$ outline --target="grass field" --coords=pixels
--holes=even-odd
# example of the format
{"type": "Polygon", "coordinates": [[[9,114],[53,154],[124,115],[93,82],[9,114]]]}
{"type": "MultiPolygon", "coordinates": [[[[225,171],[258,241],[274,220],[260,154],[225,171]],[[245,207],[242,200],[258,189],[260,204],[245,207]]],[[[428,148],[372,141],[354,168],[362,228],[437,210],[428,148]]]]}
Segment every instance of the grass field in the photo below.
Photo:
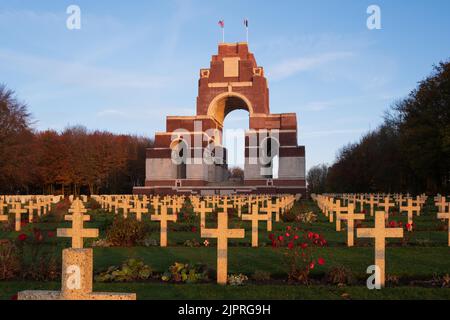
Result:
{"type": "MultiPolygon", "coordinates": [[[[229,274],[243,273],[251,276],[256,270],[270,272],[272,280],[265,283],[250,282],[243,287],[219,286],[212,283],[200,284],[167,284],[155,279],[149,282],[120,284],[95,283],[95,290],[100,291],[113,291],[136,292],[139,299],[349,299],[450,299],[450,288],[432,287],[431,280],[450,273],[450,249],[447,245],[447,233],[443,227],[443,223],[436,219],[436,210],[430,202],[420,217],[415,217],[415,229],[404,243],[397,239],[390,240],[386,252],[387,274],[398,278],[398,283],[380,291],[370,291],[364,285],[367,277],[366,268],[374,262],[373,240],[357,240],[354,248],[346,248],[346,231],[336,232],[334,225],[329,223],[322,214],[318,214],[319,220],[311,224],[300,224],[303,229],[320,233],[328,242],[328,246],[318,249],[318,255],[325,259],[326,264],[315,269],[312,274],[313,284],[309,286],[288,285],[282,250],[271,248],[265,223],[260,223],[260,248],[250,248],[251,224],[234,219],[229,223],[234,227],[241,227],[247,230],[245,239],[233,239],[229,241],[229,274]],[[327,272],[335,266],[344,266],[353,272],[358,281],[354,286],[340,287],[325,284],[322,279],[327,272]]],[[[94,272],[97,273],[113,265],[119,265],[128,258],[139,258],[149,265],[155,273],[162,273],[175,262],[194,263],[204,263],[214,270],[216,266],[216,255],[215,240],[209,239],[211,247],[184,247],[184,241],[195,239],[202,244],[197,220],[190,224],[182,221],[178,223],[169,223],[168,241],[170,247],[94,248],[94,272]],[[193,226],[197,226],[195,230],[191,230],[193,226]]],[[[18,291],[26,289],[58,289],[61,284],[54,282],[37,282],[17,280],[0,282],[0,299],[8,299],[18,291]]],[[[93,220],[85,226],[99,228],[102,238],[113,216],[98,210],[89,212],[93,220]]],[[[33,228],[37,227],[44,231],[71,226],[64,222],[59,222],[50,215],[39,222],[27,226],[21,231],[29,234],[33,228]]],[[[44,245],[55,245],[54,250],[60,255],[62,248],[69,246],[69,239],[53,239],[44,245]]],[[[147,219],[143,222],[149,225],[152,238],[159,240],[159,225],[147,219]]],[[[19,233],[3,229],[0,233],[0,239],[17,237],[19,233]]],[[[290,223],[274,223],[274,232],[282,232],[290,223]]],[[[318,209],[312,202],[304,201],[303,206],[318,213],[318,209]]],[[[406,222],[406,215],[395,214],[390,220],[406,222]]],[[[368,227],[373,226],[373,219],[369,217],[363,224],[368,227]]],[[[206,226],[215,228],[215,221],[209,220],[206,226]]],[[[93,240],[86,240],[87,247],[93,240]]]]}

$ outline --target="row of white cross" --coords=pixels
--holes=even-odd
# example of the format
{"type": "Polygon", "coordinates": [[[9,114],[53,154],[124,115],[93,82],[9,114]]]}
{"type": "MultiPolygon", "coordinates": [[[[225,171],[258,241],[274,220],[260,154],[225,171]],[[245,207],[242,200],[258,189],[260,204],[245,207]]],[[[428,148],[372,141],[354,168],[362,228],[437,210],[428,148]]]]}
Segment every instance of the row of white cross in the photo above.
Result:
{"type": "Polygon", "coordinates": [[[39,218],[40,217],[47,214],[51,209],[51,205],[60,202],[63,196],[55,196],[39,195],[37,196],[0,196],[0,222],[8,222],[9,217],[6,213],[8,212],[14,214],[15,224],[15,231],[20,231],[22,226],[22,214],[28,213],[28,222],[31,223],[34,221],[35,212],[39,218]]]}
{"type": "MultiPolygon", "coordinates": [[[[273,214],[277,215],[290,209],[293,205],[295,200],[294,196],[281,196],[274,205],[271,196],[242,197],[231,200],[227,197],[215,197],[203,199],[193,196],[189,198],[194,207],[194,212],[200,215],[201,238],[217,238],[217,282],[225,285],[227,281],[228,251],[228,238],[245,238],[245,229],[230,229],[228,222],[229,209],[236,207],[241,209],[243,205],[248,205],[252,208],[249,214],[241,214],[241,219],[252,221],[252,246],[258,246],[258,221],[267,221],[268,229],[272,227],[271,223],[273,214]],[[218,209],[217,229],[206,228],[206,214],[212,214],[214,209],[218,209]],[[259,214],[261,210],[266,214],[259,214]]],[[[151,220],[160,221],[160,246],[167,247],[167,221],[177,222],[177,211],[182,208],[185,198],[176,196],[160,198],[156,197],[152,198],[128,196],[92,196],[95,200],[99,202],[103,208],[116,212],[119,208],[142,214],[149,211],[146,204],[154,203],[155,214],[151,215],[151,220]],[[173,211],[169,216],[167,209],[169,205],[173,211]],[[133,203],[132,207],[129,202],[133,203]]],[[[86,211],[82,205],[82,201],[76,200],[71,208],[72,216],[66,216],[66,220],[72,220],[72,229],[58,229],[58,236],[72,238],[72,248],[83,248],[83,238],[90,237],[98,237],[98,229],[83,229],[83,221],[89,221],[89,216],[82,216],[86,211]]]]}
{"type": "MultiPolygon", "coordinates": [[[[341,220],[347,221],[347,245],[350,247],[354,245],[354,220],[365,220],[364,208],[364,204],[369,204],[371,208],[371,216],[375,206],[384,210],[375,212],[375,224],[374,228],[357,228],[357,237],[364,238],[375,238],[375,265],[380,269],[380,284],[384,287],[385,279],[385,242],[386,238],[403,238],[403,228],[386,228],[390,209],[399,206],[400,212],[407,212],[408,216],[408,230],[412,232],[413,218],[413,213],[420,215],[422,209],[427,199],[425,195],[418,196],[415,200],[411,196],[395,195],[384,195],[362,194],[358,195],[346,194],[342,195],[334,194],[328,195],[312,195],[312,197],[317,203],[322,212],[328,217],[330,222],[334,223],[334,216],[336,219],[336,231],[341,231],[341,220]],[[355,205],[359,201],[361,213],[355,213],[355,205]]],[[[446,198],[439,195],[434,198],[435,205],[438,207],[438,219],[447,219],[449,232],[448,237],[448,244],[450,247],[450,202],[447,202],[446,198]]]]}

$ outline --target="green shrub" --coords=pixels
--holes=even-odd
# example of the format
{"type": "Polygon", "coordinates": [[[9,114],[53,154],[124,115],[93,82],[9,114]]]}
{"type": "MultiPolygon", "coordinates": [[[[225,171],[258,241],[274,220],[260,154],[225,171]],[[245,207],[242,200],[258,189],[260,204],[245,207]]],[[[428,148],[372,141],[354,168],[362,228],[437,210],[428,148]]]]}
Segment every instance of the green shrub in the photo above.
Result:
{"type": "Polygon", "coordinates": [[[341,266],[337,266],[332,268],[327,272],[325,279],[328,284],[339,285],[350,285],[355,283],[355,278],[351,270],[347,269],[346,267],[341,266]]]}
{"type": "Polygon", "coordinates": [[[148,280],[152,275],[152,269],[141,260],[135,259],[129,259],[123,263],[121,267],[113,266],[109,268],[104,272],[95,277],[95,280],[99,282],[127,282],[148,280]]]}
{"type": "Polygon", "coordinates": [[[146,238],[147,232],[146,226],[140,222],[134,219],[130,218],[116,217],[107,232],[106,239],[112,246],[126,247],[130,247],[135,246],[140,243],[146,238]]]}
{"type": "Polygon", "coordinates": [[[181,263],[176,262],[174,265],[170,266],[168,271],[163,274],[161,279],[166,282],[187,283],[195,283],[201,281],[209,281],[209,275],[210,271],[205,264],[197,264],[193,265],[181,263]]]}
{"type": "Polygon", "coordinates": [[[238,275],[232,275],[228,276],[228,284],[232,286],[241,286],[245,284],[248,280],[248,278],[246,275],[240,274],[238,275]]]}
{"type": "Polygon", "coordinates": [[[18,252],[19,251],[16,245],[10,241],[3,241],[0,244],[0,280],[9,280],[14,278],[20,273],[21,269],[21,259],[18,252]]]}
{"type": "Polygon", "coordinates": [[[257,270],[253,273],[252,278],[253,280],[258,282],[262,282],[269,281],[271,280],[271,276],[270,272],[263,271],[259,270],[257,270]]]}
{"type": "Polygon", "coordinates": [[[187,247],[199,247],[201,246],[199,242],[195,239],[191,239],[193,240],[187,240],[184,242],[184,246],[187,247]]]}

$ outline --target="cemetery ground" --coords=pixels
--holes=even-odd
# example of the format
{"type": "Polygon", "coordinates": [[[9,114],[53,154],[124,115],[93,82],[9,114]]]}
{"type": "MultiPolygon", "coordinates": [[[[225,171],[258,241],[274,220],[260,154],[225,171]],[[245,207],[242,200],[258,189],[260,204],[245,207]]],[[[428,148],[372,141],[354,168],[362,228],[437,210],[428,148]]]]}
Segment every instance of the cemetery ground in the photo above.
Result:
{"type": "MultiPolygon", "coordinates": [[[[259,222],[259,248],[251,248],[251,221],[241,221],[235,214],[230,214],[230,228],[246,228],[245,239],[229,239],[228,274],[246,275],[249,280],[238,286],[221,286],[216,284],[215,277],[217,251],[215,239],[206,239],[200,237],[200,219],[192,213],[188,205],[182,209],[177,222],[168,222],[168,248],[159,247],[159,222],[150,220],[149,215],[144,215],[141,224],[146,227],[145,241],[129,247],[101,247],[96,239],[85,239],[85,247],[91,247],[94,241],[94,273],[97,277],[94,284],[94,291],[135,292],[139,299],[445,299],[450,300],[450,249],[447,245],[446,224],[436,218],[437,211],[432,199],[428,199],[421,215],[414,218],[414,232],[405,232],[405,239],[388,239],[386,251],[386,287],[381,290],[370,290],[366,287],[367,267],[373,264],[374,256],[373,239],[355,239],[355,247],[346,247],[347,234],[344,221],[342,232],[336,232],[335,225],[330,223],[313,201],[303,200],[297,202],[291,212],[282,216],[280,222],[273,222],[273,231],[267,232],[266,222],[259,222]],[[317,248],[315,254],[326,262],[322,265],[315,264],[308,283],[288,282],[287,267],[284,256],[285,248],[273,247],[270,235],[285,235],[289,227],[320,234],[327,242],[326,246],[317,248]],[[151,268],[151,276],[145,280],[126,282],[102,282],[98,276],[112,266],[120,266],[130,259],[140,260],[151,268]],[[163,281],[162,277],[175,263],[207,265],[211,279],[190,283],[179,281],[163,281]],[[313,211],[317,218],[310,221],[298,221],[299,213],[313,211]]],[[[35,271],[6,280],[0,281],[0,299],[12,299],[17,292],[24,290],[52,290],[60,288],[61,249],[70,247],[70,239],[56,238],[56,228],[70,228],[70,223],[63,220],[69,206],[66,201],[52,206],[51,212],[29,224],[23,215],[23,229],[15,233],[13,223],[0,225],[0,239],[9,239],[20,244],[26,264],[34,261],[35,271]],[[35,260],[43,252],[49,252],[54,259],[35,260]],[[40,271],[45,270],[47,274],[52,268],[55,274],[44,276],[40,271]]],[[[87,202],[88,213],[92,221],[84,223],[86,228],[99,228],[101,239],[105,239],[108,230],[113,226],[114,214],[103,211],[94,200],[87,202]]],[[[405,225],[407,221],[406,213],[399,214],[396,207],[388,220],[405,225]]],[[[373,227],[374,219],[366,213],[366,220],[357,227],[373,227]]],[[[212,214],[206,221],[206,227],[215,228],[218,223],[212,214]]],[[[134,221],[134,215],[129,213],[129,219],[134,221]]],[[[364,210],[370,212],[368,206],[364,210]]]]}

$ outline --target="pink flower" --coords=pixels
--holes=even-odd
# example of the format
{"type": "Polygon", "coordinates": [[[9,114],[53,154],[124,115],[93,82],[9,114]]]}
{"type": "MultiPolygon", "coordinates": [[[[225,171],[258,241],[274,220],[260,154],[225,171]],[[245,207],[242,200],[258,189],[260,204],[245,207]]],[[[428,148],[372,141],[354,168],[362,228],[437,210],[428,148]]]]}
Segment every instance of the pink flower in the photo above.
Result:
{"type": "Polygon", "coordinates": [[[313,263],[312,261],[309,266],[309,267],[311,270],[314,269],[315,265],[314,261],[313,263]]]}
{"type": "Polygon", "coordinates": [[[318,260],[318,264],[320,265],[324,265],[325,264],[325,260],[323,258],[319,258],[318,260]]]}
{"type": "Polygon", "coordinates": [[[298,234],[297,236],[296,234],[294,237],[294,240],[298,240],[299,238],[298,234]]]}
{"type": "Polygon", "coordinates": [[[284,240],[283,236],[280,235],[278,238],[278,239],[280,242],[284,240]]]}

